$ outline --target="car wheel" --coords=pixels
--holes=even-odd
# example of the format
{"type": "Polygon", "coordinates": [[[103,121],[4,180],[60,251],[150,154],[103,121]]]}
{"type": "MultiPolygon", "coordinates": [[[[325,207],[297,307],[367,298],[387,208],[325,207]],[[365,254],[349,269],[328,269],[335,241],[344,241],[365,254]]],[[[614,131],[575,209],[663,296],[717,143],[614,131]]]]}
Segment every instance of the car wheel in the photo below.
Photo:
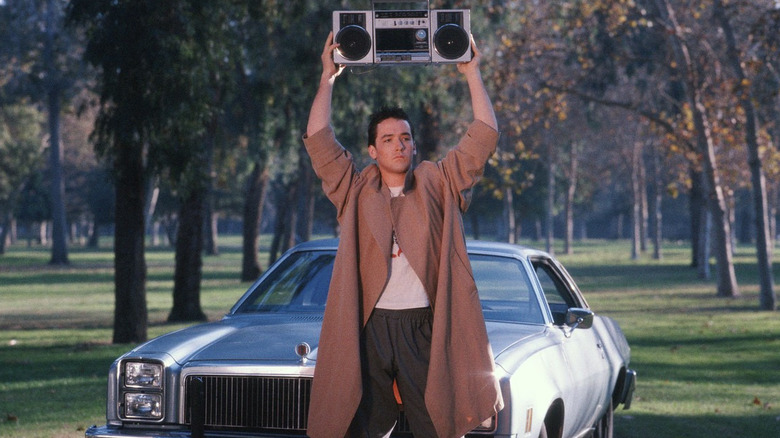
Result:
{"type": "Polygon", "coordinates": [[[609,406],[604,414],[595,425],[595,431],[592,438],[613,438],[613,421],[614,419],[613,410],[614,412],[613,405],[611,398],[610,401],[609,406]]]}

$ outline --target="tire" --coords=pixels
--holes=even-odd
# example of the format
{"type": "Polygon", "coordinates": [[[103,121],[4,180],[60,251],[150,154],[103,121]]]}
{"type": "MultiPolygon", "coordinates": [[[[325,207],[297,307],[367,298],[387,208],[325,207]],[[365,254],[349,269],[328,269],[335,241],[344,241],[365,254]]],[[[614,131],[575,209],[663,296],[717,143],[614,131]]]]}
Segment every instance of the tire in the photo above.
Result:
{"type": "Polygon", "coordinates": [[[610,402],[608,408],[604,414],[595,425],[595,430],[592,438],[613,438],[613,428],[614,414],[613,403],[610,397],[610,402]]]}
{"type": "Polygon", "coordinates": [[[548,438],[547,429],[546,425],[547,424],[543,423],[540,431],[539,438],[548,438]]]}

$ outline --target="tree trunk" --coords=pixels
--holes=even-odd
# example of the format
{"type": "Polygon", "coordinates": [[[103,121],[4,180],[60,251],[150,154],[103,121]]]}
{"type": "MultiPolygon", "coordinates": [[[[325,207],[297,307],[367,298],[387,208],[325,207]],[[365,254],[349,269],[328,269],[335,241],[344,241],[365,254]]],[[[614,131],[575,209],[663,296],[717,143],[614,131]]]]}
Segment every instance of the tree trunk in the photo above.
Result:
{"type": "Polygon", "coordinates": [[[200,298],[200,288],[202,273],[202,253],[203,249],[206,188],[193,188],[191,193],[184,199],[180,207],[179,224],[176,240],[176,258],[174,278],[173,306],[168,318],[168,322],[195,321],[206,321],[206,316],[201,309],[200,298]]]}
{"type": "Polygon", "coordinates": [[[153,230],[154,226],[154,215],[158,199],[159,199],[160,189],[155,181],[150,180],[148,184],[147,193],[147,197],[144,216],[145,216],[146,234],[152,236],[152,245],[156,245],[158,243],[153,230]]]}
{"type": "Polygon", "coordinates": [[[285,223],[284,232],[282,240],[283,244],[281,248],[281,253],[285,252],[297,243],[295,231],[298,229],[299,216],[298,201],[299,197],[298,195],[300,188],[300,174],[298,180],[290,184],[290,188],[287,195],[286,203],[288,207],[284,217],[285,223]]]}
{"type": "Polygon", "coordinates": [[[702,175],[691,166],[690,173],[691,186],[689,198],[690,229],[691,241],[691,262],[690,266],[697,269],[700,261],[700,242],[702,222],[703,217],[702,212],[707,209],[702,187],[702,175]]]}
{"type": "Polygon", "coordinates": [[[92,223],[91,232],[88,238],[87,247],[90,248],[95,249],[99,248],[100,226],[97,221],[93,219],[92,223]]]}
{"type": "Polygon", "coordinates": [[[745,139],[748,150],[748,163],[750,168],[753,193],[753,204],[755,209],[756,231],[756,244],[761,291],[760,296],[760,308],[764,310],[777,310],[777,299],[774,289],[772,270],[772,241],[768,225],[768,208],[765,176],[757,138],[757,120],[756,111],[750,91],[750,85],[744,85],[747,81],[736,45],[734,34],[731,24],[725,13],[722,0],[715,0],[713,4],[715,17],[719,21],[725,37],[727,61],[734,70],[738,82],[737,94],[743,111],[745,115],[745,139]]]}
{"type": "Polygon", "coordinates": [[[212,256],[219,256],[218,233],[218,221],[219,215],[214,206],[213,193],[208,196],[209,200],[205,201],[204,210],[204,229],[204,238],[205,254],[212,256]]]}
{"type": "Polygon", "coordinates": [[[505,238],[507,243],[516,243],[515,238],[516,218],[514,213],[513,198],[514,194],[511,187],[505,187],[504,190],[504,201],[503,199],[504,210],[503,214],[506,225],[506,229],[505,238]]]}
{"type": "Polygon", "coordinates": [[[515,212],[514,216],[515,218],[514,243],[518,243],[521,241],[522,233],[522,223],[521,219],[519,212],[515,212]]]}
{"type": "Polygon", "coordinates": [[[639,188],[640,210],[640,253],[645,253],[647,250],[647,243],[649,231],[649,211],[647,191],[647,178],[646,165],[644,157],[644,147],[641,149],[639,159],[639,188]]]}
{"type": "Polygon", "coordinates": [[[677,22],[673,8],[669,5],[668,0],[658,0],[663,2],[663,10],[668,14],[668,18],[673,26],[674,33],[669,36],[684,82],[686,94],[696,135],[696,146],[702,158],[702,162],[705,178],[705,191],[709,199],[708,203],[712,216],[715,237],[717,264],[717,295],[723,297],[736,297],[740,295],[737,284],[733,261],[731,242],[731,227],[728,220],[725,196],[720,181],[720,171],[718,167],[709,123],[699,87],[695,80],[694,66],[683,38],[684,32],[677,22]]]}
{"type": "Polygon", "coordinates": [[[66,237],[66,222],[64,198],[63,174],[61,160],[61,149],[59,127],[60,97],[59,75],[56,68],[54,48],[54,41],[57,32],[55,20],[58,15],[55,0],[48,0],[47,4],[46,27],[46,39],[44,53],[47,76],[48,119],[50,139],[50,161],[52,229],[52,256],[49,264],[60,265],[68,264],[68,255],[66,237]]]}
{"type": "Polygon", "coordinates": [[[720,173],[716,163],[714,148],[707,121],[704,116],[704,108],[700,101],[696,103],[697,108],[694,112],[694,123],[698,136],[697,142],[705,155],[704,162],[706,181],[709,187],[705,193],[710,193],[709,205],[712,216],[716,249],[717,267],[717,295],[723,297],[735,297],[740,296],[733,263],[732,236],[725,198],[720,182],[720,173]]]}
{"type": "Polygon", "coordinates": [[[9,231],[11,224],[11,220],[12,216],[10,212],[6,212],[0,219],[2,219],[2,222],[0,222],[0,255],[5,254],[7,246],[10,240],[10,235],[9,231]]]}
{"type": "Polygon", "coordinates": [[[247,193],[244,206],[243,223],[242,266],[241,281],[253,281],[258,278],[263,271],[258,258],[259,248],[260,222],[262,217],[263,206],[266,195],[269,175],[264,162],[256,161],[247,183],[247,193]]]}
{"type": "Polygon", "coordinates": [[[273,237],[270,250],[269,263],[274,263],[281,253],[284,253],[288,247],[288,238],[290,234],[290,230],[294,224],[291,210],[294,210],[293,203],[291,206],[291,200],[295,200],[295,182],[283,185],[283,191],[276,194],[276,218],[273,237]]]}
{"type": "Polygon", "coordinates": [[[16,218],[12,216],[8,225],[9,228],[8,233],[8,239],[7,239],[10,244],[14,244],[16,243],[18,239],[17,220],[16,218]]]}
{"type": "Polygon", "coordinates": [[[704,280],[709,280],[711,276],[710,267],[711,245],[712,227],[712,218],[710,210],[705,203],[705,208],[702,208],[698,213],[698,218],[699,228],[694,231],[698,234],[697,241],[697,258],[696,265],[698,278],[704,280]]]}
{"type": "Polygon", "coordinates": [[[631,259],[636,260],[640,258],[641,244],[641,234],[642,230],[641,223],[641,194],[640,196],[641,186],[640,182],[641,174],[640,170],[641,164],[641,142],[634,141],[632,152],[631,179],[632,197],[632,232],[631,259]]]}
{"type": "Polygon", "coordinates": [[[551,143],[548,143],[548,190],[546,214],[546,251],[552,255],[554,252],[553,248],[554,232],[554,213],[555,185],[555,165],[553,157],[553,149],[551,143]]]}
{"type": "Polygon", "coordinates": [[[536,218],[534,222],[534,241],[539,242],[542,238],[542,223],[540,218],[536,218]]]}
{"type": "Polygon", "coordinates": [[[472,231],[473,238],[476,240],[480,240],[480,234],[479,219],[478,215],[472,214],[471,216],[470,214],[470,219],[472,231]]]}
{"type": "Polygon", "coordinates": [[[573,254],[574,224],[574,205],[577,185],[578,173],[578,145],[575,141],[571,146],[569,163],[568,182],[565,205],[565,231],[564,254],[573,254]]]}
{"type": "MultiPolygon", "coordinates": [[[[216,205],[214,185],[216,177],[216,173],[214,169],[214,159],[217,133],[219,124],[219,119],[215,114],[206,125],[206,132],[204,141],[206,146],[205,155],[205,186],[203,196],[203,205],[202,220],[205,222],[202,229],[204,242],[205,253],[214,256],[219,255],[218,242],[218,235],[216,205]]],[[[220,107],[222,92],[218,89],[215,94],[213,103],[215,107],[220,107]]]]}
{"type": "Polygon", "coordinates": [[[296,243],[301,242],[310,241],[313,229],[314,213],[314,187],[315,175],[310,160],[302,144],[299,151],[299,195],[299,216],[296,228],[293,233],[296,243]]]}
{"type": "Polygon", "coordinates": [[[653,244],[653,259],[658,260],[662,258],[662,237],[663,214],[662,209],[663,191],[664,189],[661,168],[661,155],[657,147],[653,147],[653,182],[654,192],[653,213],[654,221],[653,244]]]}
{"type": "Polygon", "coordinates": [[[117,154],[115,165],[116,181],[116,192],[114,246],[115,305],[113,343],[139,343],[147,340],[147,329],[148,319],[145,294],[146,270],[144,251],[145,228],[144,223],[144,205],[145,189],[142,145],[123,143],[119,141],[116,146],[117,154]]]}

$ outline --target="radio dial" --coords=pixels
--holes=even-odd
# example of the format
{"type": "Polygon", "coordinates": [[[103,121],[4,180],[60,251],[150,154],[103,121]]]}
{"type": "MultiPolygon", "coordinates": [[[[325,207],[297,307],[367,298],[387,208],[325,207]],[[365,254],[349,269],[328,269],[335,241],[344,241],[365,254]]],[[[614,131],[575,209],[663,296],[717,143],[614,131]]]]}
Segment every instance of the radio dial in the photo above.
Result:
{"type": "Polygon", "coordinates": [[[415,35],[417,40],[418,41],[422,42],[427,40],[427,31],[423,29],[418,29],[420,30],[417,30],[415,35]]]}

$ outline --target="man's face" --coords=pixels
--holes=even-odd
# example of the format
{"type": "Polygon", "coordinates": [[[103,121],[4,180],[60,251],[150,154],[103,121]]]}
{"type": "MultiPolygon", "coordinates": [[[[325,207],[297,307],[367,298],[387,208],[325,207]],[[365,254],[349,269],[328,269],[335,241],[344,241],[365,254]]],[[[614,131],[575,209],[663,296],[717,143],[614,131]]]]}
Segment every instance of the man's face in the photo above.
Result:
{"type": "Polygon", "coordinates": [[[410,167],[415,150],[409,123],[400,119],[390,118],[384,120],[377,125],[377,135],[372,144],[368,148],[370,157],[375,160],[386,183],[392,186],[398,186],[403,185],[405,174],[410,167]]]}

